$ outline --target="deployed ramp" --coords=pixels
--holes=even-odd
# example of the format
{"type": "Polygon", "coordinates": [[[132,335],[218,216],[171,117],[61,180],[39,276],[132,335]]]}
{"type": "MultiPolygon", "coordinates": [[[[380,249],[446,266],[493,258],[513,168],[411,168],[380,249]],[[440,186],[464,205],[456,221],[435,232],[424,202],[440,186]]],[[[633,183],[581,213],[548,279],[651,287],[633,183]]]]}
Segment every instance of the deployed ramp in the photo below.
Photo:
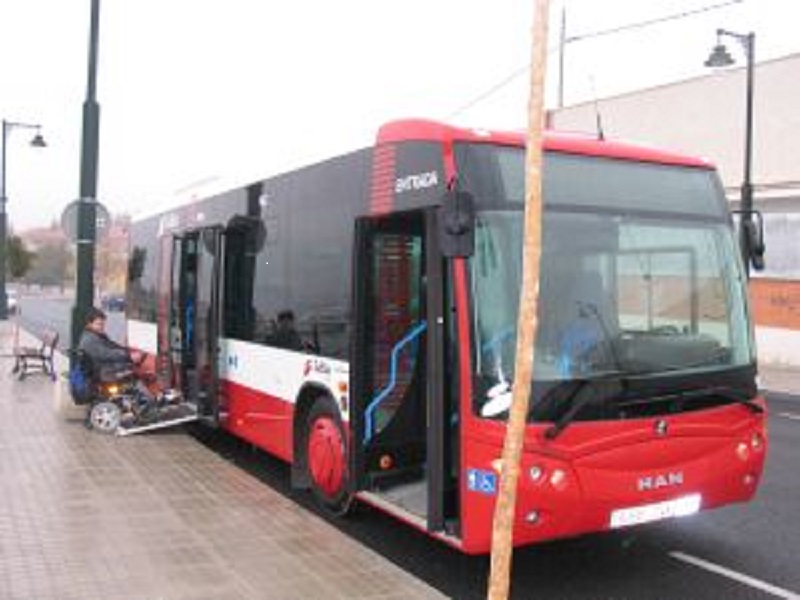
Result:
{"type": "Polygon", "coordinates": [[[180,424],[199,420],[199,415],[196,405],[188,403],[182,403],[174,405],[169,405],[159,408],[156,414],[145,422],[140,422],[128,425],[121,424],[117,429],[116,433],[120,436],[126,436],[175,426],[180,424]]]}

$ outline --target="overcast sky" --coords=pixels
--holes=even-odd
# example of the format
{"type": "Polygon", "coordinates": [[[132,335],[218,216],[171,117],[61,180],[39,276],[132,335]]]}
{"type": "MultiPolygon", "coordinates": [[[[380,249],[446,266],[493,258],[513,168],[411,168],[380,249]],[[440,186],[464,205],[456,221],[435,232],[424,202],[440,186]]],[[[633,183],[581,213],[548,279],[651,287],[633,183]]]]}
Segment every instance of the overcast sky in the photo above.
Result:
{"type": "MultiPolygon", "coordinates": [[[[371,143],[379,124],[396,118],[425,117],[490,128],[525,128],[528,78],[525,72],[481,102],[472,102],[528,63],[534,0],[405,0],[398,2],[367,0],[288,0],[102,0],[98,99],[101,106],[101,138],[98,196],[113,212],[148,212],[182,194],[261,177],[371,143]]],[[[7,187],[9,220],[17,230],[50,223],[78,193],[81,117],[86,84],[89,0],[0,0],[0,119],[41,124],[49,148],[40,151],[27,146],[33,132],[14,128],[7,142],[7,187]]],[[[714,43],[716,27],[757,32],[757,59],[764,60],[800,51],[800,0],[744,0],[730,7],[623,33],[570,43],[566,50],[565,99],[568,104],[705,74],[702,64],[714,43]]],[[[566,6],[568,37],[723,3],[719,0],[552,0],[547,104],[555,105],[557,85],[557,46],[562,6],[566,6]]],[[[742,52],[731,42],[730,51],[741,62],[742,52]]]]}

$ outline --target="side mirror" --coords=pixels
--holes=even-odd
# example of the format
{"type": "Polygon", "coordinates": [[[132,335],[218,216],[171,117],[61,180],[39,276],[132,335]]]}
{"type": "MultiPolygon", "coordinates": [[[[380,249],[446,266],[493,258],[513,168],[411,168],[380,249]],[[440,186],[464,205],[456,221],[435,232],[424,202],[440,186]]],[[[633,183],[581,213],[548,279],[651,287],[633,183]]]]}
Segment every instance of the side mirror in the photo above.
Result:
{"type": "Polygon", "coordinates": [[[473,256],[475,249],[475,209],[473,196],[466,192],[450,190],[443,195],[438,212],[438,224],[440,248],[443,256],[447,258],[464,257],[473,256]]]}
{"type": "Polygon", "coordinates": [[[267,239],[267,231],[264,222],[260,217],[236,215],[228,221],[227,227],[227,231],[234,231],[245,235],[246,245],[246,251],[257,254],[263,249],[267,239]]]}
{"type": "Polygon", "coordinates": [[[751,263],[754,269],[760,271],[764,269],[765,265],[765,246],[763,236],[763,221],[759,212],[759,219],[757,223],[753,221],[747,221],[746,233],[748,240],[748,244],[750,251],[750,257],[751,263]]]}
{"type": "Polygon", "coordinates": [[[763,216],[760,211],[736,211],[740,219],[741,234],[746,241],[749,255],[748,257],[753,268],[758,271],[764,270],[765,264],[765,250],[764,233],[763,216]]]}

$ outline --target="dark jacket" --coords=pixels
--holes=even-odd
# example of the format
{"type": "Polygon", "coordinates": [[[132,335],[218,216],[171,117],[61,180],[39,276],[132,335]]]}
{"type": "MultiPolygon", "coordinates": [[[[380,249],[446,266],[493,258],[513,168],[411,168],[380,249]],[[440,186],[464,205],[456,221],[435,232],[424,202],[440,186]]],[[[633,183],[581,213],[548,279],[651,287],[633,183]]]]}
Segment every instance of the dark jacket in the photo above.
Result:
{"type": "Polygon", "coordinates": [[[83,332],[77,348],[86,354],[91,360],[93,371],[93,376],[103,380],[111,379],[117,373],[131,369],[132,363],[128,350],[124,347],[112,341],[105,335],[87,329],[83,332]]]}

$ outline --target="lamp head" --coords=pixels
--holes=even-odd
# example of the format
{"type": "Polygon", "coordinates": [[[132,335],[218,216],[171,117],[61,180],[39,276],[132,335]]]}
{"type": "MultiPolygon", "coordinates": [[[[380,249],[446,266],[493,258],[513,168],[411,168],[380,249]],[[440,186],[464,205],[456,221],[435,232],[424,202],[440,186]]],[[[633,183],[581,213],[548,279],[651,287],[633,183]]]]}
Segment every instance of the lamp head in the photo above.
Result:
{"type": "Polygon", "coordinates": [[[31,146],[39,148],[43,148],[47,146],[46,142],[40,132],[39,133],[38,129],[36,134],[30,143],[31,146]]]}
{"type": "Polygon", "coordinates": [[[714,47],[710,55],[704,64],[706,67],[713,68],[717,68],[726,67],[734,64],[734,61],[724,44],[720,40],[722,33],[721,29],[717,31],[717,43],[714,47]]]}

